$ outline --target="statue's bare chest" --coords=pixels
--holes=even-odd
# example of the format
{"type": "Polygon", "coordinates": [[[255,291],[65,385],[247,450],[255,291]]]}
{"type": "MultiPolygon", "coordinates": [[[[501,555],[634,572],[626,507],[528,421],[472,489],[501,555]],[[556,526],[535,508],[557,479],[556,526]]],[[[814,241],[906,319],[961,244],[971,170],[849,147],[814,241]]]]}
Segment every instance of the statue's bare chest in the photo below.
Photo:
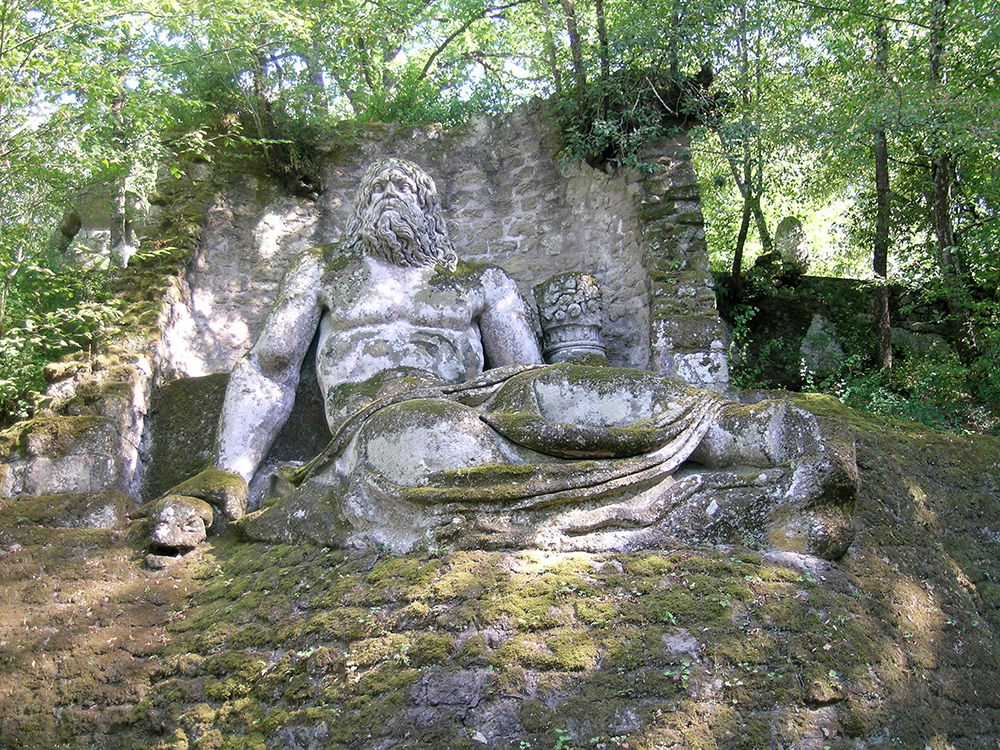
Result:
{"type": "Polygon", "coordinates": [[[324,290],[321,301],[327,310],[331,330],[348,330],[356,328],[401,323],[422,327],[466,331],[480,312],[481,302],[474,286],[454,281],[442,282],[440,274],[434,268],[398,268],[365,263],[344,276],[332,279],[324,290]]]}
{"type": "Polygon", "coordinates": [[[429,268],[385,268],[378,264],[366,262],[349,274],[342,275],[324,288],[320,301],[326,309],[321,321],[317,366],[323,392],[341,383],[363,382],[379,372],[403,368],[425,371],[449,382],[460,382],[481,372],[484,364],[482,345],[476,321],[482,306],[481,295],[475,286],[429,268]]]}

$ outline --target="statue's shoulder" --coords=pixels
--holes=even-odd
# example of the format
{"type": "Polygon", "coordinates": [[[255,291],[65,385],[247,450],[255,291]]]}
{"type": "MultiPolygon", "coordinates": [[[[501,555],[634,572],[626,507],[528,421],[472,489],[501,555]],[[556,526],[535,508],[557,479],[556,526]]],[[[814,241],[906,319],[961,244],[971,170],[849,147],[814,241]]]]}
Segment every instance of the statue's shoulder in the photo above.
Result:
{"type": "Polygon", "coordinates": [[[460,259],[457,263],[455,269],[451,272],[455,277],[464,278],[481,282],[497,280],[506,280],[511,278],[507,272],[499,266],[494,264],[474,262],[460,259]]]}
{"type": "Polygon", "coordinates": [[[326,243],[311,247],[299,253],[292,261],[286,269],[279,293],[279,301],[319,296],[330,284],[332,280],[345,273],[350,273],[351,265],[357,265],[356,255],[340,243],[326,243]]]}
{"type": "Polygon", "coordinates": [[[322,259],[328,271],[337,272],[362,263],[363,253],[356,243],[349,243],[340,239],[340,241],[320,244],[309,250],[322,259]]]}
{"type": "Polygon", "coordinates": [[[449,272],[457,277],[475,277],[480,275],[487,266],[487,264],[479,263],[462,259],[458,259],[454,269],[449,272]]]}
{"type": "Polygon", "coordinates": [[[361,263],[361,254],[344,242],[334,242],[317,244],[303,251],[294,259],[289,268],[289,274],[302,274],[317,275],[324,278],[343,272],[361,263]]]}

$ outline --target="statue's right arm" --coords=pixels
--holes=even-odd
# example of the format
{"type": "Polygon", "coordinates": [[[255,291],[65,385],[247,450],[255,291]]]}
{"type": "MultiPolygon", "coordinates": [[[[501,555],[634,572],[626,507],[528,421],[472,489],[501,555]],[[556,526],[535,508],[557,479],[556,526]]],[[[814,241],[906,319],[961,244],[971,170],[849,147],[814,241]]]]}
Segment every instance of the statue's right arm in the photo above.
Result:
{"type": "Polygon", "coordinates": [[[323,259],[318,253],[310,252],[300,257],[287,273],[281,285],[278,298],[255,345],[233,370],[226,393],[216,439],[216,467],[239,475],[248,482],[269,450],[292,408],[302,362],[315,333],[321,314],[319,299],[323,270],[323,259]]]}

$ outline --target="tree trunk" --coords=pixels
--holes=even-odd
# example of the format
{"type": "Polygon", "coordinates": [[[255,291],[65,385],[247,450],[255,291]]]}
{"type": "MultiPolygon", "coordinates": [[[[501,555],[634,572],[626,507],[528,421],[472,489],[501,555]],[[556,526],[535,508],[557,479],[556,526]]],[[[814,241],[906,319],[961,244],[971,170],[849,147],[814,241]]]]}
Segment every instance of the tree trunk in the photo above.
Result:
{"type": "MultiPolygon", "coordinates": [[[[739,33],[736,41],[739,59],[740,77],[739,94],[744,106],[741,141],[742,159],[742,178],[741,178],[735,155],[720,135],[720,140],[727,155],[732,173],[745,202],[748,206],[757,229],[763,254],[770,254],[774,248],[773,241],[760,205],[760,201],[763,191],[763,156],[759,153],[755,163],[749,134],[752,129],[749,120],[749,111],[754,100],[754,91],[751,87],[751,75],[749,27],[746,4],[739,4],[738,9],[739,23],[739,33]]],[[[758,104],[760,100],[760,68],[759,63],[754,78],[758,104]]]]}
{"type": "Polygon", "coordinates": [[[744,147],[742,163],[743,171],[742,177],[736,158],[731,152],[730,144],[717,126],[709,126],[714,128],[719,138],[722,149],[741,196],[744,201],[744,210],[749,212],[749,216],[753,218],[758,232],[763,254],[771,253],[774,248],[773,238],[770,233],[760,205],[762,189],[762,180],[759,180],[762,170],[758,169],[758,186],[755,186],[753,176],[753,159],[748,147],[744,147]]]}
{"type": "Polygon", "coordinates": [[[328,110],[328,100],[324,72],[319,60],[321,60],[321,41],[314,38],[310,44],[311,49],[308,56],[304,56],[311,88],[309,95],[310,108],[315,116],[324,116],[328,110]]]}
{"type": "Polygon", "coordinates": [[[120,69],[116,82],[116,89],[111,105],[111,110],[113,123],[112,142],[121,159],[121,172],[117,179],[110,220],[110,251],[118,266],[125,268],[138,247],[131,207],[129,203],[129,180],[133,165],[129,157],[133,149],[125,113],[126,99],[128,95],[125,83],[130,66],[129,57],[132,45],[130,31],[123,31],[125,37],[117,55],[120,69]]]}
{"type": "Polygon", "coordinates": [[[962,361],[967,364],[972,362],[981,350],[979,330],[969,307],[969,282],[960,258],[956,244],[951,212],[952,162],[949,154],[943,153],[932,158],[932,207],[934,218],[936,247],[938,251],[938,260],[944,283],[945,299],[948,309],[957,350],[962,361]]]}
{"type": "Polygon", "coordinates": [[[581,44],[574,7],[573,0],[562,0],[568,37],[573,64],[574,83],[580,92],[586,87],[586,77],[581,44]]]}
{"type": "Polygon", "coordinates": [[[275,128],[271,112],[270,102],[266,84],[266,73],[267,55],[261,51],[255,58],[255,64],[253,72],[253,85],[254,93],[253,112],[258,132],[258,137],[271,140],[275,138],[275,128]]]}
{"type": "Polygon", "coordinates": [[[743,158],[743,177],[740,176],[735,157],[726,156],[730,163],[731,170],[740,193],[746,204],[757,228],[763,254],[771,253],[774,248],[774,243],[761,208],[760,202],[762,190],[759,181],[756,185],[752,176],[753,168],[753,160],[748,148],[745,148],[743,158]]]}
{"type": "Polygon", "coordinates": [[[751,214],[750,200],[744,199],[741,222],[733,257],[731,277],[731,289],[734,302],[739,300],[742,294],[742,265],[744,248],[749,229],[751,214]]]}
{"type": "Polygon", "coordinates": [[[0,337],[7,331],[7,309],[10,291],[17,273],[23,260],[23,249],[19,246],[18,251],[18,255],[6,273],[5,273],[0,286],[0,337]]]}
{"type": "Polygon", "coordinates": [[[932,180],[932,207],[934,219],[935,235],[939,264],[943,274],[947,278],[957,280],[961,278],[961,268],[955,245],[955,240],[951,214],[951,176],[952,168],[950,154],[940,153],[933,157],[931,166],[932,180]]]}
{"type": "MultiPolygon", "coordinates": [[[[0,286],[0,337],[6,332],[8,327],[7,313],[11,290],[18,273],[25,260],[26,253],[24,242],[18,242],[9,266],[3,276],[0,286]]],[[[10,174],[10,166],[9,161],[4,159],[8,174],[10,174]]]]}
{"type": "Polygon", "coordinates": [[[760,239],[763,254],[767,254],[773,252],[774,248],[774,243],[761,208],[760,201],[763,188],[750,186],[751,208],[760,239]]]}
{"type": "MultiPolygon", "coordinates": [[[[932,211],[939,267],[944,281],[946,300],[948,306],[958,352],[964,362],[970,363],[980,351],[979,337],[977,327],[971,316],[968,303],[969,285],[956,244],[952,216],[952,178],[954,169],[953,155],[939,144],[934,150],[931,161],[932,191],[932,211]]],[[[938,90],[946,83],[943,62],[947,37],[947,14],[950,0],[932,0],[931,43],[929,54],[930,80],[933,90],[938,90]]]]}
{"type": "MultiPolygon", "coordinates": [[[[876,217],[873,244],[873,271],[878,283],[873,301],[876,325],[877,353],[879,367],[884,372],[889,372],[892,366],[891,327],[889,304],[889,289],[887,283],[887,263],[890,240],[890,192],[887,139],[884,127],[880,123],[876,126],[873,136],[873,153],[876,193],[876,217]]],[[[888,66],[888,31],[884,21],[878,20],[875,29],[876,53],[875,68],[882,82],[886,78],[888,66]]]]}
{"type": "Polygon", "coordinates": [[[9,274],[5,274],[2,285],[0,288],[0,337],[6,332],[6,310],[10,284],[12,280],[9,274]]]}
{"type": "MultiPolygon", "coordinates": [[[[932,176],[932,206],[939,263],[944,277],[957,279],[960,275],[957,257],[955,251],[955,240],[951,217],[951,175],[952,171],[951,156],[946,149],[935,149],[932,158],[931,170],[932,176]]],[[[930,78],[933,89],[939,89],[944,83],[944,72],[942,67],[946,38],[946,16],[950,0],[932,0],[932,21],[931,44],[929,52],[930,78]]]]}
{"type": "Polygon", "coordinates": [[[543,37],[555,91],[557,98],[561,96],[562,92],[562,79],[561,72],[558,61],[558,56],[553,34],[551,21],[552,17],[552,11],[548,0],[540,0],[544,32],[543,37]]]}
{"type": "Polygon", "coordinates": [[[346,82],[335,70],[331,70],[330,73],[333,80],[337,87],[343,94],[347,100],[355,117],[360,116],[363,110],[362,100],[357,91],[346,82]]]}
{"type": "MultiPolygon", "coordinates": [[[[756,161],[755,178],[751,183],[752,193],[755,197],[752,207],[763,251],[766,255],[774,251],[774,243],[759,203],[764,191],[764,157],[759,136],[746,146],[746,158],[748,167],[745,173],[750,175],[749,162],[756,161]],[[751,148],[756,149],[756,159],[751,154],[751,148]]],[[[764,53],[762,47],[762,30],[758,25],[754,39],[755,59],[753,80],[754,84],[754,93],[750,98],[759,107],[763,101],[762,77],[763,67],[761,63],[764,53]]],[[[748,76],[751,67],[748,55],[743,63],[748,76]]],[[[746,56],[749,49],[749,40],[745,39],[743,47],[746,56]]],[[[746,5],[743,9],[744,28],[746,28],[746,5]]]]}
{"type": "Polygon", "coordinates": [[[680,6],[679,0],[674,0],[669,16],[669,34],[667,47],[668,75],[671,82],[675,84],[680,84],[680,64],[678,40],[683,16],[680,6]]]}
{"type": "Polygon", "coordinates": [[[599,46],[598,51],[601,81],[606,85],[610,77],[610,68],[609,45],[606,22],[606,15],[605,11],[604,0],[595,0],[595,4],[596,22],[599,46]]]}

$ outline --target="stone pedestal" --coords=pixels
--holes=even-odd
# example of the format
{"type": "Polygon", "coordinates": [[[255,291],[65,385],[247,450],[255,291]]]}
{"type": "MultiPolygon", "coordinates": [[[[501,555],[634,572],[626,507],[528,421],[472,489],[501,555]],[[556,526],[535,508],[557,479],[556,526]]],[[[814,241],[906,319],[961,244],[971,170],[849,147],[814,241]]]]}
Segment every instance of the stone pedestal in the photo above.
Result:
{"type": "Polygon", "coordinates": [[[575,272],[568,272],[553,277],[534,288],[543,336],[543,354],[547,362],[554,363],[582,359],[592,356],[606,357],[607,352],[600,333],[603,321],[602,294],[596,278],[590,274],[575,272]]]}

